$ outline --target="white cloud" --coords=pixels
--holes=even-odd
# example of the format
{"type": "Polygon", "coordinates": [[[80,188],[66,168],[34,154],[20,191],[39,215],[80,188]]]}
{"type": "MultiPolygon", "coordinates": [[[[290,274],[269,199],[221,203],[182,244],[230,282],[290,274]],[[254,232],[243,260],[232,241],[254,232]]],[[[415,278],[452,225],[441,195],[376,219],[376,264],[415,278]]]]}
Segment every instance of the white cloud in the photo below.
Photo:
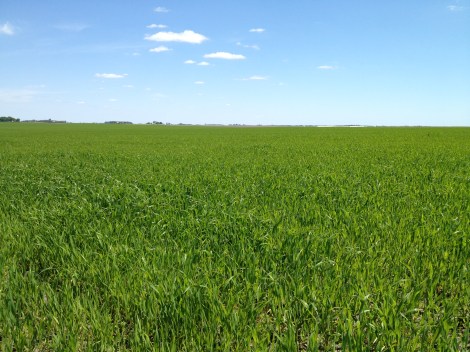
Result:
{"type": "Polygon", "coordinates": [[[149,50],[150,52],[159,53],[164,52],[171,51],[171,49],[165,46],[160,46],[149,50]]]}
{"type": "Polygon", "coordinates": [[[234,54],[226,52],[217,52],[213,53],[204,55],[204,58],[218,59],[235,60],[242,60],[246,59],[246,57],[242,55],[238,54],[234,54]]]}
{"type": "Polygon", "coordinates": [[[251,45],[247,45],[240,42],[236,42],[237,46],[242,46],[240,47],[248,48],[256,50],[260,50],[260,47],[259,46],[255,44],[251,45]]]}
{"type": "Polygon", "coordinates": [[[462,6],[454,5],[451,5],[447,6],[447,9],[452,12],[464,11],[464,7],[462,6]]]}
{"type": "Polygon", "coordinates": [[[146,26],[146,28],[153,29],[162,29],[167,28],[167,25],[159,24],[153,24],[146,26]]]}
{"type": "Polygon", "coordinates": [[[15,33],[13,26],[8,22],[4,23],[6,24],[0,25],[0,34],[9,35],[14,35],[15,33]]]}
{"type": "Polygon", "coordinates": [[[161,13],[167,13],[170,11],[166,8],[164,7],[160,7],[160,6],[156,8],[155,7],[154,12],[161,13]]]}
{"type": "Polygon", "coordinates": [[[111,98],[107,100],[110,102],[117,102],[118,100],[119,99],[111,98]]]}
{"type": "Polygon", "coordinates": [[[266,32],[265,31],[265,29],[263,28],[252,28],[254,29],[250,29],[249,32],[258,33],[266,32]]]}
{"type": "Polygon", "coordinates": [[[199,85],[203,85],[206,83],[203,81],[195,81],[194,84],[199,85]]]}
{"type": "Polygon", "coordinates": [[[268,78],[267,76],[263,76],[255,75],[253,76],[252,76],[248,78],[242,79],[245,80],[255,80],[253,81],[267,80],[268,78]]]}
{"type": "Polygon", "coordinates": [[[78,106],[79,105],[83,105],[87,103],[84,101],[77,101],[78,106]]]}
{"type": "Polygon", "coordinates": [[[199,66],[208,66],[211,64],[207,62],[206,61],[198,62],[197,62],[193,60],[187,60],[183,62],[185,63],[183,64],[195,64],[199,66]]]}
{"type": "Polygon", "coordinates": [[[127,74],[123,74],[107,73],[98,73],[94,75],[98,78],[113,79],[118,79],[123,78],[127,76],[127,74]]]}
{"type": "Polygon", "coordinates": [[[135,87],[132,85],[123,85],[124,88],[128,88],[131,89],[135,87]]]}
{"type": "Polygon", "coordinates": [[[150,41],[165,42],[181,42],[195,44],[199,44],[208,39],[208,38],[201,34],[195,32],[191,30],[186,30],[180,33],[170,32],[158,32],[152,35],[146,36],[145,39],[150,41]]]}
{"type": "Polygon", "coordinates": [[[324,70],[333,70],[337,68],[335,66],[325,65],[320,65],[322,66],[318,66],[317,69],[324,70]]]}

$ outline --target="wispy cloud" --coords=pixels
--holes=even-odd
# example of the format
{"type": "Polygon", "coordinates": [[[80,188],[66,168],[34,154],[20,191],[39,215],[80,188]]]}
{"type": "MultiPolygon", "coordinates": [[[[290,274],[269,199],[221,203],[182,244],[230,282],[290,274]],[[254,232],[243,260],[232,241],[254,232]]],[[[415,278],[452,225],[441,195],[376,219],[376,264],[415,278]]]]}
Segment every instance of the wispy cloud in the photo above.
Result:
{"type": "Polygon", "coordinates": [[[110,102],[116,102],[119,100],[115,98],[111,98],[107,100],[110,102]]]}
{"type": "Polygon", "coordinates": [[[156,7],[154,10],[154,12],[161,13],[168,13],[170,10],[164,7],[158,6],[160,7],[156,7]]]}
{"type": "Polygon", "coordinates": [[[187,60],[183,62],[185,63],[184,64],[194,65],[203,66],[208,66],[211,64],[207,62],[206,61],[198,62],[197,62],[193,60],[187,60]]]}
{"type": "Polygon", "coordinates": [[[263,28],[253,28],[249,30],[249,32],[256,33],[260,33],[265,32],[265,29],[263,28]]]}
{"type": "Polygon", "coordinates": [[[123,78],[127,76],[127,74],[123,74],[107,73],[97,73],[96,72],[95,77],[99,78],[110,79],[119,79],[123,78]]]}
{"type": "Polygon", "coordinates": [[[333,70],[337,68],[337,67],[329,65],[320,65],[322,66],[317,66],[317,69],[324,70],[333,70]]]}
{"type": "Polygon", "coordinates": [[[14,35],[15,33],[15,31],[12,25],[8,22],[7,22],[2,25],[0,25],[0,34],[7,35],[14,35]]]}
{"type": "Polygon", "coordinates": [[[448,8],[447,9],[452,12],[456,12],[463,11],[465,8],[462,6],[454,5],[450,5],[446,7],[448,8]]]}
{"type": "Polygon", "coordinates": [[[54,28],[64,31],[71,32],[80,32],[90,27],[89,25],[82,23],[61,23],[56,25],[55,24],[54,28]]]}
{"type": "Polygon", "coordinates": [[[147,26],[146,27],[146,28],[153,29],[162,29],[167,28],[167,25],[159,24],[151,24],[147,26]]]}
{"type": "Polygon", "coordinates": [[[242,60],[246,59],[246,57],[240,54],[235,54],[227,52],[214,52],[216,53],[212,53],[204,55],[204,58],[217,59],[236,60],[242,60]]]}
{"type": "Polygon", "coordinates": [[[249,81],[257,81],[266,80],[269,78],[266,76],[255,75],[247,78],[242,79],[242,80],[249,81]]]}
{"type": "Polygon", "coordinates": [[[200,44],[209,39],[201,34],[195,32],[191,30],[186,30],[180,33],[172,32],[158,32],[152,35],[146,36],[145,39],[150,41],[165,42],[181,42],[195,44],[200,44]]]}
{"type": "MultiPolygon", "coordinates": [[[[164,99],[168,97],[168,95],[157,92],[156,93],[152,93],[150,96],[153,101],[159,102],[164,99]]],[[[149,90],[150,92],[150,89],[149,90]]]]}
{"type": "Polygon", "coordinates": [[[40,92],[35,90],[29,89],[13,89],[1,90],[0,88],[0,102],[7,103],[27,103],[32,101],[40,92]]]}
{"type": "Polygon", "coordinates": [[[259,46],[255,44],[251,45],[247,45],[240,42],[236,42],[237,46],[241,46],[242,47],[256,50],[260,50],[260,47],[259,46]]]}
{"type": "Polygon", "coordinates": [[[148,50],[151,52],[158,53],[165,52],[173,50],[165,46],[161,46],[148,50]]]}
{"type": "Polygon", "coordinates": [[[203,81],[195,81],[194,84],[199,85],[203,85],[206,83],[203,81]]]}

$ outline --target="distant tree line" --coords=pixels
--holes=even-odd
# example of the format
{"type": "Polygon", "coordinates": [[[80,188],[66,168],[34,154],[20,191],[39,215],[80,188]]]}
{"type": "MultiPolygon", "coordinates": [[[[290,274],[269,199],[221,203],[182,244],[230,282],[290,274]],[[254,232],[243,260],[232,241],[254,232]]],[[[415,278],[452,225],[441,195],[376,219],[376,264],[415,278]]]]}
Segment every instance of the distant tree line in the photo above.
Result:
{"type": "Polygon", "coordinates": [[[29,123],[27,122],[36,123],[66,123],[66,121],[64,120],[56,120],[50,119],[40,120],[36,120],[32,119],[34,120],[24,120],[20,122],[24,122],[29,123]]]}
{"type": "Polygon", "coordinates": [[[0,117],[0,122],[20,122],[20,119],[15,118],[13,117],[7,116],[4,116],[0,117]]]}
{"type": "Polygon", "coordinates": [[[126,121],[106,121],[105,124],[133,124],[132,122],[126,121]]]}
{"type": "Polygon", "coordinates": [[[34,119],[30,120],[20,120],[19,118],[15,118],[10,116],[1,116],[0,118],[0,122],[14,122],[33,123],[66,123],[66,121],[64,120],[55,120],[51,119],[37,120],[34,119]]]}

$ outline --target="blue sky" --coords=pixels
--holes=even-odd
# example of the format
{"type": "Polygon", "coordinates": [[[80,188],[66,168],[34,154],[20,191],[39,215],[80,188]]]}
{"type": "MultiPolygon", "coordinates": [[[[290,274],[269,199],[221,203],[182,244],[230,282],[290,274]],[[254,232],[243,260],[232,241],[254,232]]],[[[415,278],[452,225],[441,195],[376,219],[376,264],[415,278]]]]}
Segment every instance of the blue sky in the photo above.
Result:
{"type": "Polygon", "coordinates": [[[0,0],[0,115],[28,119],[64,119],[71,122],[103,122],[109,120],[124,120],[139,123],[158,121],[173,123],[306,124],[431,125],[470,125],[470,0],[356,0],[294,0],[290,1],[204,0],[199,1],[101,0],[66,1],[62,0],[0,0]]]}

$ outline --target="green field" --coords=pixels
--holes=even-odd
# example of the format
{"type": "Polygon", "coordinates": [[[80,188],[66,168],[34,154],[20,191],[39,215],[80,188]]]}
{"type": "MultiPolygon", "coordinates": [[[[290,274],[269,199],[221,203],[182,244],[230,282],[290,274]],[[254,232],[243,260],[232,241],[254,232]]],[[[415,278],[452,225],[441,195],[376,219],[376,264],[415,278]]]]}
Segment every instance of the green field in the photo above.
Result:
{"type": "Polygon", "coordinates": [[[112,351],[116,350],[196,351],[460,351],[470,349],[470,128],[338,128],[282,127],[260,128],[2,123],[0,129],[0,351],[112,351]]]}

